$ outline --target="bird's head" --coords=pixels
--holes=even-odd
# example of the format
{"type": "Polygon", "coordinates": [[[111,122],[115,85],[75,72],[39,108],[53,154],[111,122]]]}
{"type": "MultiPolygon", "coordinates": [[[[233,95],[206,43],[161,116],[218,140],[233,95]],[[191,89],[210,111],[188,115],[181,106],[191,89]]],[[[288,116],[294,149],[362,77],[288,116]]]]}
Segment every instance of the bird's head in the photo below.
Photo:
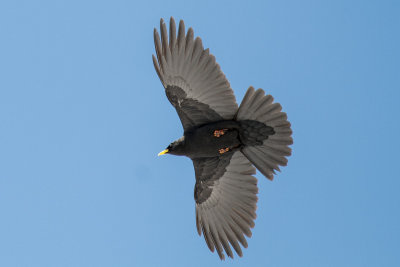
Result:
{"type": "Polygon", "coordinates": [[[173,142],[164,150],[159,153],[158,156],[159,156],[169,153],[167,154],[180,155],[185,155],[185,141],[184,137],[181,137],[181,138],[173,142]]]}

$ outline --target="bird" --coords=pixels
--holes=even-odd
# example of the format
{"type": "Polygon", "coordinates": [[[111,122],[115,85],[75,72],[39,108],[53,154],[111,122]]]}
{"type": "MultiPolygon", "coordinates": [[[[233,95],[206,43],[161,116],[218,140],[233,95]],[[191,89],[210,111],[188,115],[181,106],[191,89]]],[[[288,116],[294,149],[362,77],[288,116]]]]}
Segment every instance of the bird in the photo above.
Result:
{"type": "Polygon", "coordinates": [[[219,258],[224,261],[225,255],[234,258],[233,249],[239,257],[243,256],[242,248],[248,248],[246,237],[250,238],[252,234],[251,230],[255,225],[258,189],[256,176],[256,169],[268,179],[273,180],[276,171],[280,171],[279,166],[286,166],[292,151],[290,147],[293,143],[291,125],[282,109],[281,105],[262,89],[255,90],[251,85],[247,90],[239,107],[231,87],[215,58],[208,49],[204,49],[201,38],[194,38],[194,31],[190,27],[186,33],[184,21],[180,19],[178,33],[175,21],[171,16],[168,35],[166,23],[161,17],[160,24],[161,37],[156,28],[154,30],[154,40],[156,55],[151,55],[155,70],[165,90],[167,98],[176,110],[183,127],[183,136],[170,144],[157,155],[169,154],[189,157],[193,163],[195,174],[194,192],[196,224],[198,235],[203,235],[206,243],[211,252],[217,251],[219,258]]]}

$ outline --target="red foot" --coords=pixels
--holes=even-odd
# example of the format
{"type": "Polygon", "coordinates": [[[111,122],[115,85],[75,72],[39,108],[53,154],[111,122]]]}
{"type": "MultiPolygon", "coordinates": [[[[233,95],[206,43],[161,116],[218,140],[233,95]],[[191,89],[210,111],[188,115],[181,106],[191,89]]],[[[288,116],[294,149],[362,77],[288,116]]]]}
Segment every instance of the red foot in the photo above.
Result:
{"type": "Polygon", "coordinates": [[[229,151],[229,147],[226,148],[224,149],[225,148],[219,149],[219,153],[221,154],[225,153],[229,151]]]}
{"type": "Polygon", "coordinates": [[[215,137],[219,137],[225,134],[225,131],[229,130],[227,129],[224,129],[220,130],[216,130],[214,131],[214,135],[215,137]]]}

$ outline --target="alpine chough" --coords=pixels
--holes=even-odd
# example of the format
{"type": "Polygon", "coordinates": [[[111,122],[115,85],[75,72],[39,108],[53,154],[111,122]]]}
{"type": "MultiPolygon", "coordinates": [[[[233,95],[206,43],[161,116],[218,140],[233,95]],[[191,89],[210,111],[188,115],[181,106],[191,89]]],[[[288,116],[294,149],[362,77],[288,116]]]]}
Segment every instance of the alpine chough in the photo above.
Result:
{"type": "Polygon", "coordinates": [[[262,89],[249,88],[246,93],[239,107],[229,83],[209,49],[204,49],[200,37],[194,38],[192,27],[185,33],[184,21],[180,21],[177,35],[175,21],[171,18],[168,38],[166,25],[162,18],[160,23],[161,40],[156,28],[154,31],[155,48],[157,57],[153,56],[154,67],[165,89],[167,97],[176,110],[183,126],[184,133],[182,137],[172,143],[158,155],[169,154],[186,156],[193,160],[196,181],[194,191],[194,197],[196,204],[196,223],[198,234],[203,234],[208,247],[212,252],[216,251],[221,259],[225,258],[224,252],[233,259],[232,247],[238,255],[242,257],[242,250],[239,243],[246,249],[248,245],[244,236],[251,237],[255,219],[258,188],[254,165],[263,175],[272,180],[276,170],[280,171],[279,166],[287,166],[287,157],[291,155],[292,133],[291,126],[279,103],[274,103],[272,95],[266,95],[262,89]]]}

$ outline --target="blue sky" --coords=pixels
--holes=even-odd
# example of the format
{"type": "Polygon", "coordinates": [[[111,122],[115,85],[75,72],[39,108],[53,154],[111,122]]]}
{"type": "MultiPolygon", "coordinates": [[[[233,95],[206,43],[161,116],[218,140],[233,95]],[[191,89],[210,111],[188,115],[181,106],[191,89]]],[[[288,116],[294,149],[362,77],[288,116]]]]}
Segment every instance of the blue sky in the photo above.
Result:
{"type": "Polygon", "coordinates": [[[254,1],[245,5],[240,1],[139,1],[0,1],[0,266],[335,266],[400,266],[400,230],[399,161],[400,37],[399,1],[254,1]],[[239,103],[249,85],[263,88],[282,104],[292,124],[294,143],[288,166],[271,182],[258,174],[260,191],[256,225],[243,258],[220,262],[217,255],[209,252],[203,239],[196,232],[193,200],[194,172],[190,159],[170,156],[157,157],[157,153],[183,134],[178,117],[166,98],[151,61],[154,50],[152,34],[161,17],[167,19],[171,16],[184,20],[211,50],[230,82],[239,103]]]}

